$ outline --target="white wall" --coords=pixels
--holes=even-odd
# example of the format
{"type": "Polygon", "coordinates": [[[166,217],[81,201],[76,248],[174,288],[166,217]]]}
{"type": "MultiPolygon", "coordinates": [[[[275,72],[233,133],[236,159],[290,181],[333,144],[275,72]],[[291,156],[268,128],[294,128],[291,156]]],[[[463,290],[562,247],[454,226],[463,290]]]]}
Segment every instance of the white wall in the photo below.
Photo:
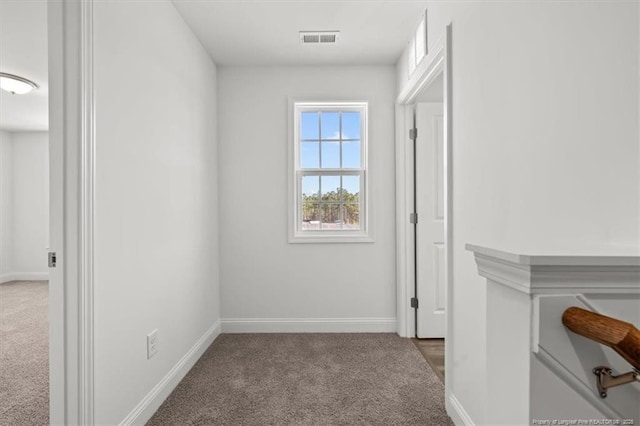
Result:
{"type": "Polygon", "coordinates": [[[13,271],[13,184],[13,146],[11,140],[11,134],[4,131],[0,131],[0,282],[8,281],[12,279],[11,274],[13,271]]]}
{"type": "MultiPolygon", "coordinates": [[[[446,24],[453,23],[454,278],[454,302],[452,391],[475,423],[482,424],[485,417],[485,392],[489,375],[486,371],[486,331],[482,327],[485,316],[485,284],[477,273],[472,254],[463,248],[467,242],[514,252],[538,254],[638,253],[640,237],[640,162],[638,125],[639,53],[637,2],[429,2],[429,40],[433,42],[443,33],[446,24]]],[[[402,88],[407,77],[404,56],[397,65],[398,91],[402,88]]]]}
{"type": "Polygon", "coordinates": [[[2,214],[2,247],[0,281],[4,282],[14,280],[44,280],[48,279],[47,252],[49,225],[49,196],[48,132],[21,132],[13,133],[1,132],[2,151],[0,155],[2,163],[2,214]]]}
{"type": "Polygon", "coordinates": [[[13,272],[23,279],[48,279],[47,253],[49,226],[49,187],[48,132],[20,132],[12,134],[13,154],[13,182],[14,186],[13,199],[14,204],[13,221],[13,272]]]}
{"type": "Polygon", "coordinates": [[[219,332],[218,261],[216,139],[216,67],[170,2],[166,1],[94,2],[96,146],[95,283],[95,424],[117,424],[122,421],[144,423],[172,388],[219,332]],[[158,330],[159,352],[147,361],[146,337],[154,329],[158,330]]]}
{"type": "Polygon", "coordinates": [[[380,330],[395,331],[394,112],[394,71],[391,67],[220,67],[219,72],[219,150],[220,188],[221,300],[224,331],[261,331],[380,330]],[[288,166],[287,155],[288,97],[301,100],[369,100],[370,187],[372,200],[374,243],[352,244],[289,244],[287,237],[287,211],[288,166]]]}

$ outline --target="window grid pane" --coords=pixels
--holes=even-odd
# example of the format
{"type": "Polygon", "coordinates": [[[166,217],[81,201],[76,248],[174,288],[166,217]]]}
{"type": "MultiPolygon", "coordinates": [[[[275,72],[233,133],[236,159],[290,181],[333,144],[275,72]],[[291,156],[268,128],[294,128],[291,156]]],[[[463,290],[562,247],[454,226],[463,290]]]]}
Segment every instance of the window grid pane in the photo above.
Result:
{"type": "Polygon", "coordinates": [[[320,170],[316,172],[307,172],[300,177],[302,217],[302,230],[360,230],[361,188],[361,182],[363,178],[363,172],[352,172],[348,174],[331,172],[329,174],[320,170]]]}
{"type": "Polygon", "coordinates": [[[319,112],[301,112],[300,128],[301,140],[316,140],[320,138],[319,127],[318,128],[319,116],[319,112]]]}
{"type": "Polygon", "coordinates": [[[306,231],[347,230],[361,230],[361,211],[364,206],[363,186],[364,182],[363,153],[364,146],[361,110],[324,110],[320,108],[314,111],[302,110],[300,114],[300,124],[298,144],[299,156],[297,161],[300,172],[298,183],[299,229],[306,231]],[[311,124],[317,125],[317,130],[310,130],[311,124]]]}
{"type": "Polygon", "coordinates": [[[360,138],[361,132],[360,112],[346,111],[337,112],[302,112],[301,117],[300,140],[301,144],[299,161],[300,167],[305,169],[320,168],[338,169],[343,168],[361,168],[360,138]],[[311,130],[313,117],[313,125],[317,125],[317,129],[311,130]],[[317,152],[314,143],[319,143],[317,152]]]}
{"type": "Polygon", "coordinates": [[[361,166],[361,147],[360,140],[343,140],[341,146],[341,150],[342,168],[350,168],[359,169],[361,166]]]}
{"type": "Polygon", "coordinates": [[[300,145],[300,167],[307,169],[319,168],[320,162],[320,155],[319,148],[320,142],[317,140],[310,140],[308,141],[302,141],[300,145]]]}
{"type": "Polygon", "coordinates": [[[341,143],[338,141],[325,141],[321,141],[322,151],[321,162],[322,168],[331,168],[336,169],[341,168],[341,143]]]}
{"type": "Polygon", "coordinates": [[[302,212],[303,215],[302,220],[302,225],[303,229],[320,229],[320,205],[316,203],[303,203],[303,207],[302,212]]]}
{"type": "Polygon", "coordinates": [[[323,140],[335,140],[340,139],[341,131],[341,112],[321,112],[320,117],[320,130],[321,128],[320,137],[323,140]]]}
{"type": "Polygon", "coordinates": [[[360,229],[360,220],[359,216],[360,210],[360,205],[355,203],[349,203],[344,205],[344,209],[343,218],[344,222],[343,225],[343,229],[356,229],[356,230],[360,229]]]}

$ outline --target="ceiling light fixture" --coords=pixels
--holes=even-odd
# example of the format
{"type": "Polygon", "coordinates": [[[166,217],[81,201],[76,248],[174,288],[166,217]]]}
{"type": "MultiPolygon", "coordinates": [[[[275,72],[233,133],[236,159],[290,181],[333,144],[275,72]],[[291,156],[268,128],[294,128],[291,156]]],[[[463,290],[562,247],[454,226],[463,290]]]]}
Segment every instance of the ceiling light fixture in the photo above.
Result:
{"type": "Polygon", "coordinates": [[[39,87],[36,83],[25,78],[11,74],[0,72],[0,89],[4,90],[12,94],[26,94],[39,87]]]}

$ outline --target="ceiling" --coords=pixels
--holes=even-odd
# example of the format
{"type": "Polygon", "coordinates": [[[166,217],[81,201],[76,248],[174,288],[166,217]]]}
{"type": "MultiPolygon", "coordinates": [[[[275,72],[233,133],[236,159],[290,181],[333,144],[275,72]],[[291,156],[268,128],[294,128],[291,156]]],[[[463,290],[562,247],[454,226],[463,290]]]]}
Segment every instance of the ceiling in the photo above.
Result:
{"type": "Polygon", "coordinates": [[[47,20],[46,0],[0,0],[0,71],[21,76],[33,81],[39,85],[39,89],[24,95],[12,95],[0,89],[0,129],[12,132],[23,131],[46,131],[48,127],[47,20]]]}
{"type": "MultiPolygon", "coordinates": [[[[411,36],[426,6],[426,0],[172,0],[174,5],[216,63],[222,65],[394,65],[411,36]],[[340,30],[340,37],[336,45],[302,45],[297,34],[302,30],[340,30]]],[[[18,75],[36,82],[40,88],[26,95],[13,95],[0,90],[0,129],[12,132],[25,131],[46,131],[48,126],[47,23],[46,0],[0,0],[0,71],[18,75]]]]}
{"type": "Polygon", "coordinates": [[[219,65],[358,65],[395,64],[415,29],[426,6],[425,0],[171,0],[215,62],[219,65]],[[299,42],[298,31],[340,30],[340,37],[336,45],[304,45],[299,42]]]}

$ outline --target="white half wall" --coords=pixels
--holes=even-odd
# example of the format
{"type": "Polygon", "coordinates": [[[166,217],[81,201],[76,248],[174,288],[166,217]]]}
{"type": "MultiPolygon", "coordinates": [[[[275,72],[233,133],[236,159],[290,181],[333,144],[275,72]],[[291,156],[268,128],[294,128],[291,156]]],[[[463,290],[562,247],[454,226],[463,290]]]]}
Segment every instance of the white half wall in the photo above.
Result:
{"type": "Polygon", "coordinates": [[[15,280],[48,280],[47,252],[49,228],[49,195],[48,132],[20,132],[12,133],[2,132],[1,174],[2,184],[2,220],[2,247],[0,281],[5,282],[15,280]]]}
{"type": "Polygon", "coordinates": [[[95,424],[145,423],[193,364],[219,333],[217,161],[216,134],[216,66],[169,1],[132,1],[128,2],[94,2],[94,59],[96,124],[95,301],[95,424]],[[147,334],[158,329],[159,353],[147,360],[147,334]]]}
{"type": "Polygon", "coordinates": [[[220,230],[221,296],[223,331],[395,331],[395,243],[394,130],[394,68],[389,66],[366,67],[220,67],[218,77],[219,103],[220,230]],[[374,243],[313,244],[292,244],[288,243],[288,112],[288,97],[296,100],[319,101],[369,101],[369,170],[374,243]]]}
{"type": "MultiPolygon", "coordinates": [[[[513,252],[539,254],[638,254],[640,237],[640,161],[638,125],[639,51],[637,2],[607,1],[581,2],[427,2],[429,40],[432,45],[443,33],[447,24],[452,22],[453,76],[453,248],[454,252],[453,325],[453,363],[450,367],[452,386],[449,390],[474,424],[484,424],[486,402],[484,397],[489,377],[485,358],[487,333],[483,326],[486,315],[486,294],[482,279],[477,275],[472,255],[463,248],[467,242],[513,252]]],[[[405,57],[401,57],[397,65],[398,93],[408,79],[405,57]]]]}
{"type": "Polygon", "coordinates": [[[13,271],[13,199],[13,146],[11,142],[11,134],[4,131],[0,131],[0,282],[10,281],[9,277],[13,271]]]}

